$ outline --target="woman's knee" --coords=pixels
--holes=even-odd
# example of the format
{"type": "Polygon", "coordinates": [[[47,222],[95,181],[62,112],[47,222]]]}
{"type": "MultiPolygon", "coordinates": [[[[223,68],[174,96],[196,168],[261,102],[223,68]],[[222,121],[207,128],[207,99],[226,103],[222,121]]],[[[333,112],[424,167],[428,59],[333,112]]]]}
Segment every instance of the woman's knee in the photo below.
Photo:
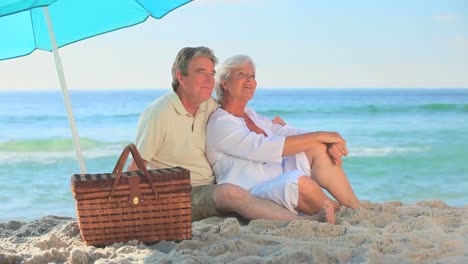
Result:
{"type": "Polygon", "coordinates": [[[298,185],[299,197],[303,197],[317,193],[322,191],[320,186],[313,180],[309,177],[309,176],[305,175],[298,178],[298,185]]]}
{"type": "Polygon", "coordinates": [[[327,152],[328,147],[327,146],[325,143],[316,143],[318,144],[314,144],[309,151],[310,151],[315,154],[319,155],[322,154],[326,154],[327,152]]]}
{"type": "Polygon", "coordinates": [[[318,159],[325,156],[328,156],[327,151],[328,149],[326,144],[322,143],[316,143],[318,144],[314,144],[310,149],[305,152],[308,159],[311,165],[312,165],[313,162],[318,159]]]}

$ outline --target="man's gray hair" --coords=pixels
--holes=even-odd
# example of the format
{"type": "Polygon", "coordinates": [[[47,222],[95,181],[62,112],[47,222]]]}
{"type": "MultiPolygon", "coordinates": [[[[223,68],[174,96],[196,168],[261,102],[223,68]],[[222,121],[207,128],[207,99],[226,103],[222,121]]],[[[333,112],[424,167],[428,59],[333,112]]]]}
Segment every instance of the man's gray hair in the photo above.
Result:
{"type": "Polygon", "coordinates": [[[180,50],[176,57],[172,67],[172,87],[175,92],[181,84],[177,81],[176,71],[180,71],[183,76],[188,76],[188,66],[193,59],[197,57],[205,57],[210,59],[213,63],[213,66],[217,64],[218,60],[215,56],[213,51],[209,48],[202,46],[197,47],[186,47],[180,50]]]}
{"type": "Polygon", "coordinates": [[[216,79],[215,88],[218,105],[222,103],[224,96],[224,91],[222,85],[224,81],[228,80],[232,70],[245,64],[245,63],[249,63],[253,65],[255,70],[255,65],[253,61],[249,56],[243,55],[236,55],[231,57],[226,60],[220,65],[216,74],[216,79]]]}

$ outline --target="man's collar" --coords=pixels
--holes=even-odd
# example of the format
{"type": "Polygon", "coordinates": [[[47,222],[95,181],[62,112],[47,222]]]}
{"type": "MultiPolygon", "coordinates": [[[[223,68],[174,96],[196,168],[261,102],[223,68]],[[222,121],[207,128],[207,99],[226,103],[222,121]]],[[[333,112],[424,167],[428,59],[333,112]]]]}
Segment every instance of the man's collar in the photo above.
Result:
{"type": "MultiPolygon", "coordinates": [[[[172,91],[170,93],[170,100],[176,112],[180,115],[193,116],[193,115],[189,113],[183,105],[179,97],[176,92],[172,91]]],[[[208,101],[212,101],[213,104],[216,104],[213,98],[209,98],[208,100],[200,104],[197,108],[196,115],[198,115],[198,113],[205,112],[207,111],[207,106],[211,103],[208,101]]]]}
{"type": "Polygon", "coordinates": [[[187,110],[186,110],[177,94],[173,91],[170,94],[170,100],[175,110],[179,115],[192,116],[187,110]]]}

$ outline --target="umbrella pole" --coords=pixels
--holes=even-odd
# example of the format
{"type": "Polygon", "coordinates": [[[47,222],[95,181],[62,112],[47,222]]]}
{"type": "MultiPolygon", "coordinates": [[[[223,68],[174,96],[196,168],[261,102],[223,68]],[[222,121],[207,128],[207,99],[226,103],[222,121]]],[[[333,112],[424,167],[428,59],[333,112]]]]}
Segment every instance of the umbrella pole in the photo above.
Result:
{"type": "Polygon", "coordinates": [[[86,169],[82,153],[78,134],[75,122],[66,82],[64,76],[62,63],[58,51],[58,49],[50,17],[48,7],[43,8],[47,24],[55,61],[56,68],[59,79],[61,89],[66,107],[69,123],[71,129],[73,142],[75,147],[76,154],[78,159],[80,170],[82,174],[86,173],[86,169]]]}

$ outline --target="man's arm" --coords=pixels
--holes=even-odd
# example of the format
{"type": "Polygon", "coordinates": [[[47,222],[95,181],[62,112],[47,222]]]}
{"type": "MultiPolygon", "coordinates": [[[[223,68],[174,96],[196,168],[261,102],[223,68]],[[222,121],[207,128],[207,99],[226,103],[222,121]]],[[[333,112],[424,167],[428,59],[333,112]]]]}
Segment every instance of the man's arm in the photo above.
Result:
{"type": "MultiPolygon", "coordinates": [[[[137,165],[135,161],[132,159],[130,164],[129,165],[127,169],[127,171],[138,171],[140,170],[137,165]]],[[[142,160],[145,167],[147,166],[148,162],[149,161],[143,160],[142,160]]]]}
{"type": "Polygon", "coordinates": [[[273,120],[272,118],[272,123],[274,124],[278,124],[284,126],[286,125],[286,122],[281,118],[277,115],[273,120]]]}
{"type": "MultiPolygon", "coordinates": [[[[134,142],[136,146],[141,157],[145,167],[149,164],[148,160],[152,160],[153,156],[157,149],[159,149],[162,144],[164,135],[166,134],[165,128],[168,127],[162,124],[166,121],[164,113],[165,107],[160,105],[165,103],[160,101],[158,103],[153,105],[145,109],[140,116],[138,121],[136,137],[134,142]]],[[[128,171],[135,171],[139,170],[138,166],[132,158],[131,162],[127,168],[128,171]]]]}

